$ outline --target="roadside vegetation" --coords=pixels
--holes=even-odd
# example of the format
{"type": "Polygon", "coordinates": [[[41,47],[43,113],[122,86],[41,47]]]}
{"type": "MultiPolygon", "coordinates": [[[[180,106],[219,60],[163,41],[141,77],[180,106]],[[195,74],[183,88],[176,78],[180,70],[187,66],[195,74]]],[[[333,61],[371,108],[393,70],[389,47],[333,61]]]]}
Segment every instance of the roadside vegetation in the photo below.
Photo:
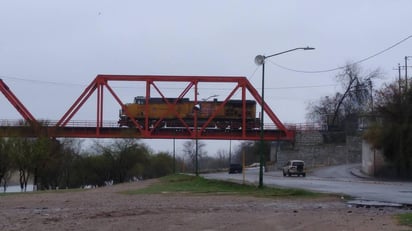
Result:
{"type": "MultiPolygon", "coordinates": [[[[27,186],[33,184],[36,190],[65,189],[73,188],[96,187],[120,183],[161,177],[175,173],[194,173],[197,158],[198,162],[199,172],[218,171],[226,171],[229,161],[240,162],[242,149],[250,153],[246,159],[246,164],[257,162],[258,154],[258,144],[254,142],[244,142],[236,149],[230,157],[228,151],[220,150],[212,156],[207,155],[203,142],[199,142],[198,157],[196,158],[194,140],[190,140],[183,144],[183,149],[173,157],[172,153],[164,152],[154,152],[138,139],[120,139],[102,144],[96,141],[86,150],[82,149],[82,141],[71,139],[52,139],[45,137],[32,138],[18,137],[10,138],[0,138],[0,185],[4,191],[14,175],[14,185],[17,180],[22,192],[27,191],[27,186]]],[[[269,143],[265,146],[269,149],[269,143]]]]}
{"type": "Polygon", "coordinates": [[[211,194],[222,195],[230,194],[262,197],[314,197],[325,196],[326,194],[312,192],[300,189],[290,189],[266,187],[261,189],[251,185],[240,184],[232,182],[206,179],[202,177],[183,174],[174,174],[160,178],[158,182],[142,189],[126,191],[125,194],[154,194],[177,193],[211,194]]]}
{"type": "Polygon", "coordinates": [[[326,143],[345,142],[347,136],[363,136],[375,149],[382,150],[388,165],[374,174],[385,177],[393,177],[407,179],[411,179],[412,175],[412,146],[407,144],[412,143],[412,87],[409,80],[400,77],[400,73],[398,80],[385,84],[381,88],[376,88],[376,80],[384,76],[379,69],[366,72],[357,64],[348,64],[343,67],[341,72],[336,75],[337,82],[341,84],[341,90],[332,95],[327,96],[323,96],[317,101],[311,102],[307,107],[308,112],[307,116],[310,121],[315,122],[322,125],[325,130],[323,133],[323,137],[326,143]]]}
{"type": "Polygon", "coordinates": [[[405,214],[400,214],[396,215],[397,221],[398,219],[399,224],[407,226],[412,227],[412,213],[403,213],[405,214]]]}
{"type": "MultiPolygon", "coordinates": [[[[182,149],[175,153],[175,158],[171,152],[154,152],[138,139],[118,139],[103,143],[95,142],[85,149],[82,140],[76,139],[56,139],[42,136],[34,138],[18,137],[0,138],[0,185],[4,192],[13,176],[15,185],[16,177],[22,192],[27,191],[27,186],[33,184],[37,190],[61,189],[91,187],[96,187],[132,181],[155,178],[177,173],[195,173],[197,164],[199,172],[220,171],[226,171],[230,161],[241,163],[242,151],[249,153],[244,160],[247,165],[258,161],[259,143],[250,141],[242,142],[231,154],[226,150],[220,150],[210,155],[206,152],[206,145],[200,140],[197,158],[194,140],[189,140],[185,142],[182,149]]],[[[270,143],[266,142],[265,149],[267,154],[266,158],[269,158],[270,143]]]]}
{"type": "Polygon", "coordinates": [[[96,142],[89,151],[84,152],[80,152],[81,145],[78,141],[66,139],[59,140],[42,137],[36,138],[28,138],[12,137],[12,138],[0,138],[0,185],[6,188],[13,174],[17,176],[21,190],[26,192],[28,184],[33,184],[36,190],[77,188],[88,187],[102,186],[144,179],[155,178],[167,175],[173,173],[173,158],[167,153],[152,153],[149,148],[142,144],[137,140],[117,140],[107,145],[102,145],[96,142]]]}
{"type": "Polygon", "coordinates": [[[406,179],[411,179],[412,175],[412,148],[410,144],[412,141],[412,128],[411,124],[412,118],[412,86],[406,81],[399,79],[399,81],[393,82],[384,86],[384,87],[376,92],[376,96],[375,109],[376,119],[365,134],[364,137],[377,149],[383,150],[385,157],[392,165],[395,170],[395,176],[406,179]]]}

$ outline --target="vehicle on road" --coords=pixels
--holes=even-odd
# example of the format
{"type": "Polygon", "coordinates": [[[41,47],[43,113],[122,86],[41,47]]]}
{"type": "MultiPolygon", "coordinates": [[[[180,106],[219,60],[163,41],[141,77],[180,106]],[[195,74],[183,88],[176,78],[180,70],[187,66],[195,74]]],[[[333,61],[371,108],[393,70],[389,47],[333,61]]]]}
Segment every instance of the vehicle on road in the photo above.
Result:
{"type": "Polygon", "coordinates": [[[256,162],[254,163],[253,163],[247,166],[249,168],[260,167],[260,163],[256,162]]]}
{"type": "Polygon", "coordinates": [[[241,164],[230,164],[229,169],[229,174],[236,173],[242,173],[243,168],[241,164]]]}
{"type": "MultiPolygon", "coordinates": [[[[257,170],[260,169],[260,163],[256,162],[254,163],[253,163],[247,166],[245,166],[245,170],[255,170],[253,169],[257,170]]],[[[265,166],[263,166],[263,171],[265,171],[265,166]]]]}
{"type": "Polygon", "coordinates": [[[300,160],[289,160],[283,167],[283,176],[290,176],[294,175],[306,177],[305,165],[304,161],[300,160]]]}

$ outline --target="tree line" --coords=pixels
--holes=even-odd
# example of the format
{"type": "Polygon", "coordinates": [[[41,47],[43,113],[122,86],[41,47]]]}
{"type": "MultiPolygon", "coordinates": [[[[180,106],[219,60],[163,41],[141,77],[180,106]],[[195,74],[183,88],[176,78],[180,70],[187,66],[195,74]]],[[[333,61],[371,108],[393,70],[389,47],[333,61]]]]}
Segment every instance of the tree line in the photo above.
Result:
{"type": "Polygon", "coordinates": [[[127,181],[159,177],[172,173],[173,161],[172,157],[167,153],[159,153],[153,154],[148,147],[140,143],[136,140],[118,140],[107,146],[104,146],[97,143],[93,145],[94,152],[84,153],[80,153],[81,144],[77,141],[68,139],[60,140],[45,137],[35,138],[27,138],[14,137],[0,139],[0,182],[3,186],[5,190],[12,175],[17,173],[21,190],[26,192],[29,181],[33,182],[35,190],[63,188],[74,188],[83,187],[88,185],[99,186],[103,186],[107,184],[127,182],[127,181]]]}
{"type": "MultiPolygon", "coordinates": [[[[33,184],[35,190],[77,188],[88,186],[101,186],[145,179],[156,178],[176,172],[196,172],[196,149],[194,140],[185,141],[179,154],[174,157],[171,153],[165,152],[154,153],[148,146],[135,139],[118,139],[104,145],[98,142],[91,145],[86,151],[82,151],[83,144],[81,140],[69,139],[57,139],[45,137],[30,138],[16,137],[0,138],[0,183],[5,191],[12,175],[17,175],[21,191],[26,191],[28,184],[33,184]]],[[[200,172],[226,170],[230,163],[242,163],[242,153],[247,153],[245,163],[248,164],[259,161],[259,142],[243,142],[230,153],[226,150],[221,149],[212,155],[208,155],[205,142],[199,141],[197,161],[200,172]]],[[[265,158],[269,159],[270,145],[266,142],[265,149],[265,158]]]]}
{"type": "Polygon", "coordinates": [[[412,90],[408,80],[400,80],[383,85],[385,86],[376,92],[375,113],[375,119],[368,130],[365,134],[365,138],[371,143],[374,148],[382,150],[388,162],[395,168],[396,176],[408,179],[411,179],[412,175],[412,146],[408,145],[412,143],[412,90]]]}

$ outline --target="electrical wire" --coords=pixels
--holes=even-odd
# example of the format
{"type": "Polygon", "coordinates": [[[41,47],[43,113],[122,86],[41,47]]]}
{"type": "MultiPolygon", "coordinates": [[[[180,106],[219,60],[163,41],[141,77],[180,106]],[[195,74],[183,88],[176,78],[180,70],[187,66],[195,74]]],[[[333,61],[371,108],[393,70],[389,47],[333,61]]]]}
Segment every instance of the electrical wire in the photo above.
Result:
{"type": "MultiPolygon", "coordinates": [[[[15,77],[0,75],[0,78],[15,80],[24,81],[33,83],[44,84],[59,85],[80,86],[87,86],[83,84],[82,84],[63,82],[48,81],[38,80],[29,79],[25,78],[15,77]]],[[[323,73],[330,72],[338,70],[345,68],[345,66],[338,67],[329,69],[312,71],[304,70],[299,70],[280,65],[268,59],[270,63],[282,69],[283,69],[294,72],[303,73],[313,74],[318,73],[323,73]]],[[[364,62],[382,54],[390,50],[406,41],[411,38],[412,38],[412,34],[387,48],[367,57],[357,61],[353,64],[358,64],[364,62]]],[[[247,79],[251,80],[256,73],[258,69],[258,67],[256,67],[252,74],[247,79]]]]}
{"type": "Polygon", "coordinates": [[[77,86],[85,87],[87,85],[74,83],[62,82],[46,81],[42,80],[26,79],[28,78],[12,77],[8,76],[0,75],[0,79],[6,79],[22,81],[27,82],[38,84],[42,84],[59,85],[77,86]]]}
{"type": "MultiPolygon", "coordinates": [[[[266,88],[265,86],[265,89],[274,90],[291,89],[310,88],[317,88],[338,86],[338,84],[324,84],[320,85],[312,85],[294,86],[276,87],[270,87],[266,88]]],[[[233,90],[233,88],[226,87],[228,88],[220,87],[219,88],[213,87],[204,87],[200,88],[203,90],[207,90],[224,91],[233,90]]],[[[176,90],[180,90],[181,88],[167,87],[168,88],[163,88],[161,89],[176,90]]]]}
{"type": "Polygon", "coordinates": [[[259,66],[257,66],[251,75],[248,77],[247,78],[249,81],[252,80],[252,79],[256,73],[259,68],[259,66]]]}
{"type": "Polygon", "coordinates": [[[314,88],[331,87],[335,87],[339,85],[337,84],[324,84],[322,85],[315,85],[299,86],[292,86],[286,87],[288,86],[282,87],[277,87],[267,88],[265,89],[275,90],[292,89],[300,89],[304,88],[305,89],[310,88],[314,88]]]}
{"type": "MultiPolygon", "coordinates": [[[[342,66],[334,68],[322,70],[313,71],[303,70],[299,70],[283,66],[274,62],[269,59],[269,62],[278,67],[286,70],[301,73],[309,73],[307,74],[323,73],[330,72],[342,69],[346,68],[344,67],[346,66],[342,66]]],[[[384,53],[390,50],[406,41],[411,38],[412,38],[412,35],[409,36],[399,41],[385,49],[382,50],[374,54],[362,59],[355,62],[352,64],[359,64],[366,61],[371,59],[384,53]]]]}

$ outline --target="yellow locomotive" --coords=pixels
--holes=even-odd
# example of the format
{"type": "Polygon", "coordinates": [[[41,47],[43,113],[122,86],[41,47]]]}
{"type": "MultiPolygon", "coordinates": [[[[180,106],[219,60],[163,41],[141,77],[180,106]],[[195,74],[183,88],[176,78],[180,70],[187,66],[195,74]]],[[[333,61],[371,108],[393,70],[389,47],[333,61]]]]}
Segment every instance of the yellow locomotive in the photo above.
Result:
{"type": "MultiPolygon", "coordinates": [[[[167,128],[194,127],[194,114],[197,113],[198,127],[202,127],[207,122],[209,118],[215,114],[214,118],[207,126],[208,128],[225,129],[241,129],[242,125],[242,108],[243,104],[242,100],[230,100],[219,110],[220,105],[224,102],[216,100],[208,101],[200,101],[196,103],[186,98],[150,98],[146,101],[145,96],[136,96],[133,103],[125,104],[125,110],[121,109],[119,115],[119,126],[135,127],[130,118],[131,116],[138,122],[140,126],[145,127],[146,119],[146,113],[148,118],[149,127],[167,128]]],[[[252,100],[246,100],[246,105],[245,109],[246,115],[246,128],[249,129],[259,128],[259,120],[256,116],[256,102],[252,100]]]]}

